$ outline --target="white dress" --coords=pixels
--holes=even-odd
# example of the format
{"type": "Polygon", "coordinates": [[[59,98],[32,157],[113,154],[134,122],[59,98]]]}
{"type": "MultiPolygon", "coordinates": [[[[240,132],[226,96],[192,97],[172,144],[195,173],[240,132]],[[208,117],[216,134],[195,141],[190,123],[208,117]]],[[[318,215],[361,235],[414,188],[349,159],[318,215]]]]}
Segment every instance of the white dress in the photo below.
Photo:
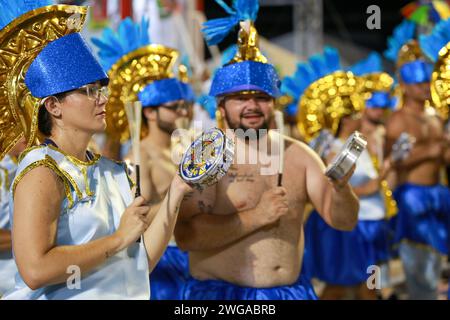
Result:
{"type": "MultiPolygon", "coordinates": [[[[360,208],[358,214],[358,220],[383,220],[385,217],[385,205],[383,197],[380,191],[376,191],[375,193],[368,195],[359,197],[360,208]]],[[[374,164],[366,147],[357,160],[355,171],[349,181],[350,185],[354,187],[361,186],[378,177],[378,173],[375,168],[374,164]]],[[[343,146],[344,144],[341,140],[335,139],[331,150],[337,154],[343,146]]]]}
{"type": "MultiPolygon", "coordinates": [[[[29,149],[24,152],[20,161],[16,176],[11,187],[11,195],[16,185],[25,174],[37,166],[46,166],[58,174],[64,182],[66,196],[62,204],[57,231],[57,245],[81,245],[112,234],[117,230],[121,216],[127,206],[132,202],[133,198],[130,187],[131,181],[126,173],[125,166],[99,156],[94,156],[90,162],[83,162],[64,154],[55,147],[43,145],[29,149]]],[[[103,264],[88,272],[81,275],[81,281],[77,287],[72,281],[69,286],[65,283],[45,287],[32,291],[17,272],[15,280],[15,288],[7,293],[3,298],[8,299],[150,299],[149,270],[147,256],[143,241],[132,245],[114,256],[107,259],[103,264]]],[[[10,208],[15,200],[10,195],[10,208]]],[[[12,209],[10,213],[12,223],[12,209]]]]}

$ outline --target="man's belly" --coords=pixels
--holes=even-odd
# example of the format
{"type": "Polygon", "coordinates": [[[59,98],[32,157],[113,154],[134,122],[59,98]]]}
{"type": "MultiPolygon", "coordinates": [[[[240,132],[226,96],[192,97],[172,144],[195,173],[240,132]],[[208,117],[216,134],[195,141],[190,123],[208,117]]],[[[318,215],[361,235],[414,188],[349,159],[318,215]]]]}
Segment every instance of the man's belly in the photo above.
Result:
{"type": "Polygon", "coordinates": [[[429,161],[418,166],[407,172],[405,172],[400,175],[399,184],[405,183],[407,182],[415,184],[424,185],[433,185],[439,183],[440,164],[436,163],[436,161],[429,161]]]}
{"type": "Polygon", "coordinates": [[[273,234],[273,230],[266,231],[261,230],[236,243],[218,251],[198,252],[190,252],[190,272],[193,277],[200,280],[214,279],[222,280],[242,286],[249,287],[270,287],[286,285],[290,285],[296,281],[300,272],[303,254],[303,240],[299,239],[299,235],[291,237],[285,234],[280,236],[273,234]]]}

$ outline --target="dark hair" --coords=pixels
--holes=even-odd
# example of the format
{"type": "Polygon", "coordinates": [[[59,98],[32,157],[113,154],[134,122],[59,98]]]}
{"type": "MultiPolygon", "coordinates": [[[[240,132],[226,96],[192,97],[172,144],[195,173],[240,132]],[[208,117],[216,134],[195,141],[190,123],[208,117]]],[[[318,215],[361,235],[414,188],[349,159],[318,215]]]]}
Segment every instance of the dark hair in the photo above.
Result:
{"type": "MultiPolygon", "coordinates": [[[[51,135],[52,125],[52,119],[50,114],[47,110],[45,106],[46,105],[41,105],[38,112],[38,128],[41,133],[47,137],[51,135]]],[[[52,96],[56,97],[59,101],[61,101],[66,97],[67,93],[67,92],[56,94],[52,96]]]]}

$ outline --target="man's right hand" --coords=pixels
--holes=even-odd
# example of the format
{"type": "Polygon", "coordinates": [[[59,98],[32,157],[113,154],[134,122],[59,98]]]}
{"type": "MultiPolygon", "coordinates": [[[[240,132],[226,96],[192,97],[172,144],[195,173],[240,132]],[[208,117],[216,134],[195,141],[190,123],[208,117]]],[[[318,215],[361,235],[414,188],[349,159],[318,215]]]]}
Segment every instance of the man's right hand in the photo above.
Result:
{"type": "Polygon", "coordinates": [[[149,214],[150,207],[146,205],[146,200],[141,196],[135,199],[126,209],[122,215],[119,226],[115,234],[121,241],[121,243],[119,251],[126,248],[137,241],[137,240],[143,234],[150,224],[153,217],[149,214]]]}
{"type": "Polygon", "coordinates": [[[280,218],[288,213],[288,202],[286,193],[286,189],[282,187],[275,187],[264,192],[257,206],[256,205],[257,218],[261,224],[263,226],[271,224],[279,220],[280,218]]]}

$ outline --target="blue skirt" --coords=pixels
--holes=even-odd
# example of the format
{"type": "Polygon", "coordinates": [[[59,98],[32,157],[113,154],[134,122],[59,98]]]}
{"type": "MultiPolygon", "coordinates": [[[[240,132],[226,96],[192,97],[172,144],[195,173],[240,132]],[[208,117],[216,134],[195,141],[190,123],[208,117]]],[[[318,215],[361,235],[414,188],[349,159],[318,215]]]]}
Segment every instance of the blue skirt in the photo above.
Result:
{"type": "Polygon", "coordinates": [[[318,299],[310,282],[304,275],[301,275],[293,285],[267,288],[255,288],[238,286],[224,281],[216,280],[209,280],[201,281],[190,277],[186,283],[183,294],[183,298],[186,300],[316,300],[318,299]]]}
{"type": "Polygon", "coordinates": [[[166,250],[155,268],[150,275],[151,300],[181,300],[183,287],[189,275],[189,261],[187,252],[183,252],[177,246],[168,246],[166,250]]]}
{"type": "Polygon", "coordinates": [[[449,242],[448,235],[448,231],[450,227],[450,192],[448,188],[442,185],[426,186],[414,185],[409,183],[401,186],[395,190],[394,194],[399,210],[398,214],[392,219],[392,227],[395,232],[394,245],[405,239],[432,247],[444,255],[448,254],[449,242]]]}
{"type": "Polygon", "coordinates": [[[383,220],[359,220],[354,230],[350,231],[341,231],[331,228],[320,216],[316,211],[313,211],[308,220],[305,227],[305,250],[303,262],[303,272],[310,278],[314,277],[329,284],[345,286],[351,286],[366,282],[369,277],[372,273],[368,268],[372,266],[388,260],[390,256],[389,247],[389,225],[387,221],[383,220]]]}

